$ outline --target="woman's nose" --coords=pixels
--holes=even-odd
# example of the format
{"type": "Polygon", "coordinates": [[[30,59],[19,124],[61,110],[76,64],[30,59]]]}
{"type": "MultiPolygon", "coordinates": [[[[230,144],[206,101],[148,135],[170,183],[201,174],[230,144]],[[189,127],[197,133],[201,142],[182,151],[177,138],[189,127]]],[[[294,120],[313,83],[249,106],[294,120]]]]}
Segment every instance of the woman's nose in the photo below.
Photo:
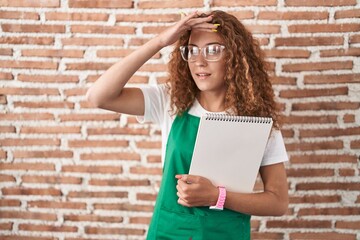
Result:
{"type": "Polygon", "coordinates": [[[201,54],[197,55],[197,56],[195,60],[195,64],[198,66],[203,66],[207,65],[207,62],[204,56],[202,55],[204,54],[201,54]]]}

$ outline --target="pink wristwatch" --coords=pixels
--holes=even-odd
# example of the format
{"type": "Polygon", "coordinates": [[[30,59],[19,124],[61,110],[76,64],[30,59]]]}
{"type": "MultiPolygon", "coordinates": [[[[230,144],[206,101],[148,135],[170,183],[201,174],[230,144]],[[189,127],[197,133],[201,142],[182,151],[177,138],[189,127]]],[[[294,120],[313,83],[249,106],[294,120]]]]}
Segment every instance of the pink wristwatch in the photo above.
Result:
{"type": "Polygon", "coordinates": [[[218,186],[219,192],[218,200],[217,201],[216,205],[208,207],[211,209],[214,210],[223,210],[225,202],[226,196],[226,191],[225,187],[221,186],[218,186]]]}

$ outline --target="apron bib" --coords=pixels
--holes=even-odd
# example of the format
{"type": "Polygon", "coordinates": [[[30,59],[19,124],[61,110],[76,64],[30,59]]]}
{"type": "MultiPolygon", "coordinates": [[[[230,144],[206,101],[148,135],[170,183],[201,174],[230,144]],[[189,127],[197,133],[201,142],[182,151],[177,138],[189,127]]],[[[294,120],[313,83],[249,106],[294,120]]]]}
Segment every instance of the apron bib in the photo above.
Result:
{"type": "Polygon", "coordinates": [[[188,174],[199,124],[200,118],[189,114],[186,112],[181,116],[176,116],[169,134],[167,144],[161,185],[150,226],[148,231],[147,240],[161,240],[165,239],[188,240],[217,240],[221,239],[232,240],[250,240],[250,216],[227,209],[221,211],[211,210],[207,207],[185,207],[177,203],[178,197],[176,187],[177,181],[175,174],[188,174]]]}

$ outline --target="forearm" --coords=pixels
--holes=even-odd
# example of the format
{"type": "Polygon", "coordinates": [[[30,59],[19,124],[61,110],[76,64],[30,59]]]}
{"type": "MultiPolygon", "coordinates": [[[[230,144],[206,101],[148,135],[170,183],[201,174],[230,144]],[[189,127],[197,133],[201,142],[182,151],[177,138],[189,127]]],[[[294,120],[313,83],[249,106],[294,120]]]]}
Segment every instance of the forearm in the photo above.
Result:
{"type": "Polygon", "coordinates": [[[287,194],[284,196],[280,196],[274,193],[270,192],[264,192],[244,194],[243,193],[227,192],[227,195],[224,207],[235,211],[251,215],[262,216],[279,216],[285,214],[287,210],[288,203],[288,199],[287,194]]]}
{"type": "Polygon", "coordinates": [[[145,64],[148,60],[162,48],[157,38],[153,38],[135,51],[110,67],[92,86],[87,93],[87,97],[90,101],[96,105],[100,106],[104,102],[109,99],[115,98],[119,96],[123,88],[129,80],[141,66],[145,64]]]}

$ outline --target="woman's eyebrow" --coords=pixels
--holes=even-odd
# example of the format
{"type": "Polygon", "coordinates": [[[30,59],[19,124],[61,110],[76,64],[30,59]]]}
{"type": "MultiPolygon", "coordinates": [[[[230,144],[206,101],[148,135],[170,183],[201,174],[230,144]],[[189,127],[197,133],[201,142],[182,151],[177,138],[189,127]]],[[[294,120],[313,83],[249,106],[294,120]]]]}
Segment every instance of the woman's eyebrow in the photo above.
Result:
{"type": "MultiPolygon", "coordinates": [[[[217,44],[221,45],[223,43],[217,42],[211,42],[204,45],[205,46],[213,44],[217,44]]],[[[190,46],[194,46],[199,47],[195,44],[193,44],[189,43],[188,45],[190,46]]]]}

